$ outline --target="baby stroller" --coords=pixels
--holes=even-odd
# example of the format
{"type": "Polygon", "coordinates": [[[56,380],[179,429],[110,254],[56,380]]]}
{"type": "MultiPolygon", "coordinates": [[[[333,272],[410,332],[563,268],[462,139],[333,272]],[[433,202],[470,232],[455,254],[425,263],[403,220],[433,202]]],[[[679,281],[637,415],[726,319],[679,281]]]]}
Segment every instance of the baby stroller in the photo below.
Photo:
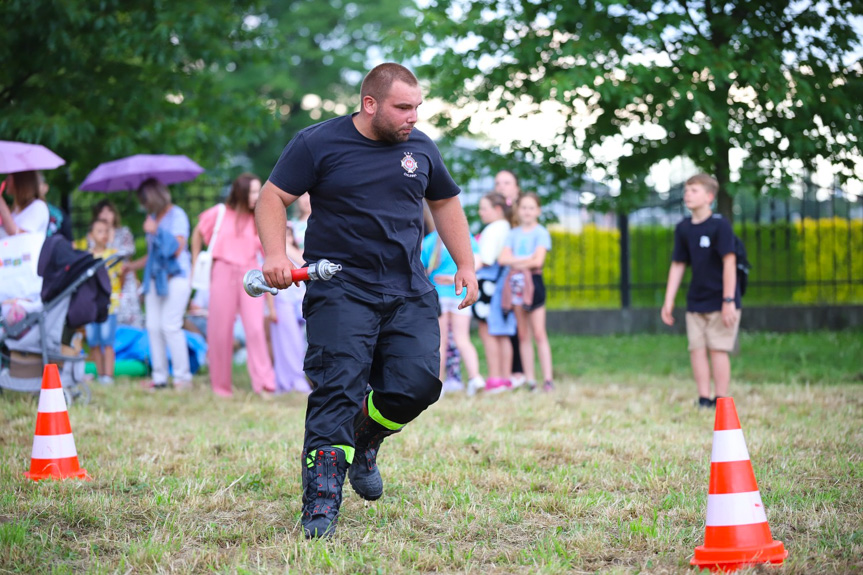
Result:
{"type": "Polygon", "coordinates": [[[0,390],[38,393],[41,389],[44,364],[58,364],[63,389],[68,405],[77,400],[89,404],[91,393],[84,379],[84,358],[71,345],[75,330],[91,322],[106,321],[110,302],[111,287],[107,269],[117,264],[125,256],[117,254],[105,259],[94,258],[90,253],[73,249],[62,236],[53,236],[45,240],[39,258],[37,272],[43,279],[41,294],[42,309],[28,313],[23,319],[11,325],[4,325],[0,318],[0,357],[2,361],[0,372],[0,390]]]}

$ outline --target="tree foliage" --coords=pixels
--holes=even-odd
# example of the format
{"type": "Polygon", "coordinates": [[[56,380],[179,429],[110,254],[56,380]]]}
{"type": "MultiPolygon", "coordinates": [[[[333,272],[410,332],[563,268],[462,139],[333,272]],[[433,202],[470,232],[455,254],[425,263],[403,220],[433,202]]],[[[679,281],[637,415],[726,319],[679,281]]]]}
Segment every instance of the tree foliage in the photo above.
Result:
{"type": "Polygon", "coordinates": [[[234,174],[237,162],[266,176],[283,148],[297,130],[319,120],[349,111],[358,103],[358,86],[368,66],[393,52],[382,44],[385,37],[396,38],[407,28],[413,28],[416,17],[414,4],[385,0],[286,0],[231,0],[226,2],[143,0],[102,0],[98,3],[82,1],[9,0],[0,4],[0,20],[4,25],[4,42],[0,43],[0,138],[45,144],[67,159],[65,189],[72,190],[96,164],[135,153],[183,153],[192,157],[217,176],[234,174]]]}
{"type": "Polygon", "coordinates": [[[67,159],[65,188],[75,188],[96,164],[135,153],[181,153],[189,155],[210,170],[223,164],[227,157],[262,135],[270,118],[255,93],[227,89],[225,78],[231,68],[259,57],[257,30],[246,23],[246,16],[257,11],[253,0],[168,2],[161,0],[112,0],[90,1],[8,0],[0,4],[0,21],[4,30],[0,50],[0,133],[4,139],[42,143],[67,159]]]}
{"type": "Polygon", "coordinates": [[[414,3],[391,0],[301,0],[282,1],[272,0],[261,5],[258,26],[260,58],[237,67],[228,79],[228,85],[233,89],[253,94],[266,105],[275,120],[275,124],[265,139],[247,148],[254,170],[266,178],[283,148],[298,130],[318,121],[353,111],[359,105],[359,84],[370,66],[375,65],[394,50],[385,47],[384,39],[400,36],[405,29],[413,27],[416,16],[414,3]]]}
{"type": "MultiPolygon", "coordinates": [[[[785,188],[800,169],[813,169],[820,158],[835,164],[838,178],[861,177],[859,136],[863,133],[863,70],[859,56],[862,42],[851,21],[863,14],[863,4],[849,0],[801,2],[790,0],[671,1],[635,0],[625,3],[596,0],[433,0],[423,12],[424,45],[436,53],[424,73],[433,76],[436,93],[458,107],[473,101],[495,102],[503,117],[538,112],[540,105],[556,107],[565,119],[552,142],[522,141],[514,150],[560,175],[576,172],[605,174],[621,179],[623,201],[635,202],[647,189],[644,177],[658,161],[684,156],[717,177],[721,184],[720,211],[731,216],[731,195],[745,188],[761,192],[785,188]],[[730,156],[737,150],[745,157],[738,178],[733,178],[730,156]]],[[[469,121],[443,118],[453,134],[465,133],[469,121]]]]}

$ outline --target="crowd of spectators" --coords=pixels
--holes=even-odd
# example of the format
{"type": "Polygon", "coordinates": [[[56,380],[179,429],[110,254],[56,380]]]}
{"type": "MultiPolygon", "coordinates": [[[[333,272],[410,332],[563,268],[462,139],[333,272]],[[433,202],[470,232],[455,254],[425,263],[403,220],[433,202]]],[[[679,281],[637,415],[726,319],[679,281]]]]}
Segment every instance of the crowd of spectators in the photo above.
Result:
{"type": "MultiPolygon", "coordinates": [[[[253,392],[262,396],[284,392],[310,393],[310,386],[302,368],[306,348],[302,303],[305,288],[302,284],[259,299],[246,296],[241,283],[246,270],[260,266],[262,249],[253,214],[262,182],[256,174],[244,173],[235,179],[224,201],[194,216],[194,228],[187,213],[174,203],[169,188],[153,178],[142,182],[135,195],[147,215],[140,232],[146,239],[146,253],[135,255],[135,233],[122,223],[121,214],[109,199],[99,201],[93,208],[85,237],[73,239],[69,214],[47,202],[48,186],[40,171],[10,175],[4,183],[12,205],[0,201],[0,236],[28,232],[46,237],[60,233],[76,247],[102,259],[120,253],[124,262],[110,271],[112,292],[108,320],[85,327],[87,351],[97,381],[105,385],[114,384],[116,360],[115,344],[118,328],[146,332],[150,377],[141,383],[146,389],[191,388],[192,378],[188,333],[197,333],[206,339],[209,384],[216,396],[233,396],[233,363],[246,364],[253,392]],[[192,289],[196,258],[207,248],[212,254],[210,289],[192,289]]],[[[546,391],[551,389],[551,358],[544,326],[544,295],[541,268],[551,242],[547,230],[537,223],[539,201],[536,195],[522,193],[514,173],[502,170],[495,179],[495,190],[483,197],[478,208],[483,227],[472,243],[482,296],[475,306],[461,311],[453,283],[455,263],[435,231],[432,217],[425,218],[427,227],[422,252],[423,265],[438,294],[440,304],[441,352],[440,376],[446,392],[497,393],[526,383],[536,390],[531,339],[536,341],[546,391]],[[470,336],[471,325],[477,326],[487,362],[483,370],[470,336]],[[523,369],[519,356],[531,359],[523,369]],[[527,208],[517,208],[526,197],[527,208]]],[[[304,238],[312,208],[307,193],[292,206],[294,217],[287,222],[286,251],[298,266],[303,264],[304,238]]]]}

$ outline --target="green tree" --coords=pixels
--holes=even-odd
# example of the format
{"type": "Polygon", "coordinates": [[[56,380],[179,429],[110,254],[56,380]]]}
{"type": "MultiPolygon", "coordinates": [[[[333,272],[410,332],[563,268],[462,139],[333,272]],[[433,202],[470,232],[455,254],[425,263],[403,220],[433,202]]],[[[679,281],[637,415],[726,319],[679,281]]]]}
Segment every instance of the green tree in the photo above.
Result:
{"type": "Polygon", "coordinates": [[[83,0],[6,0],[0,4],[3,38],[0,49],[0,132],[5,139],[43,143],[66,159],[64,191],[74,189],[98,163],[135,153],[180,153],[189,155],[209,170],[220,168],[229,156],[262,136],[271,118],[255,92],[229,89],[226,79],[233,68],[261,57],[259,30],[248,17],[258,12],[254,0],[168,2],[160,0],[102,0],[99,4],[83,0]]]}
{"type": "Polygon", "coordinates": [[[401,33],[414,28],[416,17],[415,3],[392,0],[300,0],[282,1],[272,0],[263,4],[255,25],[261,57],[238,66],[225,82],[231,89],[254,95],[265,104],[275,119],[275,123],[264,138],[248,147],[247,153],[256,172],[266,178],[286,144],[298,130],[318,121],[353,111],[359,104],[359,85],[369,67],[392,55],[394,49],[384,46],[384,39],[401,37],[401,33]]]}
{"type": "MultiPolygon", "coordinates": [[[[624,3],[599,0],[432,0],[422,14],[423,45],[436,52],[423,73],[434,77],[435,93],[457,106],[473,101],[495,101],[503,115],[513,115],[527,101],[534,112],[542,103],[555,102],[565,120],[552,144],[527,141],[515,146],[515,151],[559,174],[584,173],[598,169],[621,179],[623,205],[637,201],[647,190],[645,175],[656,162],[684,155],[718,178],[721,186],[719,210],[731,218],[731,195],[746,188],[761,192],[786,189],[800,167],[812,169],[820,157],[834,164],[840,179],[854,177],[863,129],[863,68],[859,59],[860,37],[852,22],[863,14],[863,3],[847,0],[800,2],[793,0],[670,1],[636,0],[624,3]],[[736,148],[746,154],[738,181],[732,181],[730,156],[736,148]]],[[[467,122],[443,118],[455,135],[467,131],[467,122]]]]}

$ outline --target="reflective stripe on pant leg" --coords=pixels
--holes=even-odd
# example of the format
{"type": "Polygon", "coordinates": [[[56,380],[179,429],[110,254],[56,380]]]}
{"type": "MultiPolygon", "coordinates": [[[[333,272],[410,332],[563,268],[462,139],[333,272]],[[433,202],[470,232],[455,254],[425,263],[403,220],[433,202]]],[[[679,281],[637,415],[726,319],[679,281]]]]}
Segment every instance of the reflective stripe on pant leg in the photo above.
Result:
{"type": "Polygon", "coordinates": [[[394,431],[398,430],[404,427],[405,424],[396,423],[384,417],[374,405],[373,400],[374,391],[369,394],[368,401],[368,407],[369,417],[387,429],[394,431]]]}

